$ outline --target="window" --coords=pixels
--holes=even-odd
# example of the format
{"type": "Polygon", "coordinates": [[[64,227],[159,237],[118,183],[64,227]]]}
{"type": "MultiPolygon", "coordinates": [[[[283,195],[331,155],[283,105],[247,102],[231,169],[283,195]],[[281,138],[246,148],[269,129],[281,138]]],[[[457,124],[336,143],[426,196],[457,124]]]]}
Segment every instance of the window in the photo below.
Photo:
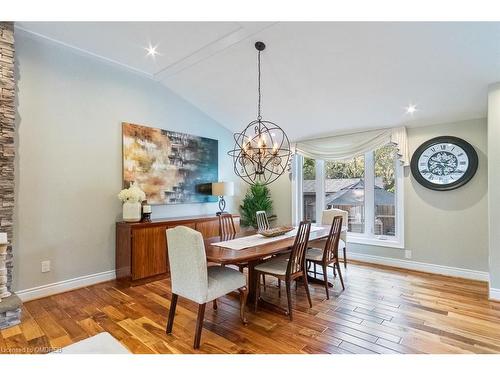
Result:
{"type": "Polygon", "coordinates": [[[306,219],[315,222],[321,222],[321,213],[323,209],[338,208],[348,212],[348,241],[353,242],[403,248],[403,168],[397,159],[395,146],[390,144],[349,160],[335,161],[327,161],[317,160],[296,156],[299,168],[293,170],[296,175],[294,181],[301,186],[294,189],[301,211],[293,214],[297,220],[306,219]]]}
{"type": "Polygon", "coordinates": [[[396,187],[395,168],[396,166],[394,146],[388,145],[374,151],[374,169],[375,173],[374,196],[374,234],[380,236],[396,236],[396,187]]]}
{"type": "Polygon", "coordinates": [[[325,162],[325,208],[329,209],[334,208],[341,209],[348,212],[348,231],[354,233],[364,233],[365,227],[365,185],[364,181],[365,169],[364,156],[360,156],[347,161],[331,161],[325,162]]]}
{"type": "Polygon", "coordinates": [[[303,210],[302,217],[306,220],[311,220],[312,222],[316,222],[316,160],[308,158],[303,158],[302,170],[303,172],[302,188],[303,194],[303,210]]]}

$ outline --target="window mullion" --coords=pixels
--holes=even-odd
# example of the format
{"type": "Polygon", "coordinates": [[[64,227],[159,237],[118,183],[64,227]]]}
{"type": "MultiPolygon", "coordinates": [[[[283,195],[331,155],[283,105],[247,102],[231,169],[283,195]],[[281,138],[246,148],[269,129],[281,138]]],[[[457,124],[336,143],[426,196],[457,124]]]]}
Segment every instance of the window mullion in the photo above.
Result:
{"type": "Polygon", "coordinates": [[[396,237],[400,244],[404,246],[404,168],[398,158],[395,158],[395,177],[396,195],[395,210],[396,220],[395,222],[396,228],[395,227],[396,237]]]}
{"type": "Polygon", "coordinates": [[[365,214],[365,234],[370,237],[374,236],[374,223],[375,219],[374,206],[374,189],[375,179],[374,156],[374,152],[366,152],[365,155],[365,199],[364,206],[365,214]]]}
{"type": "Polygon", "coordinates": [[[292,160],[292,224],[297,225],[302,220],[303,216],[303,156],[295,154],[292,160]]]}
{"type": "Polygon", "coordinates": [[[315,160],[316,172],[316,181],[315,185],[316,197],[316,223],[321,223],[322,213],[325,208],[325,175],[324,160],[315,160]]]}

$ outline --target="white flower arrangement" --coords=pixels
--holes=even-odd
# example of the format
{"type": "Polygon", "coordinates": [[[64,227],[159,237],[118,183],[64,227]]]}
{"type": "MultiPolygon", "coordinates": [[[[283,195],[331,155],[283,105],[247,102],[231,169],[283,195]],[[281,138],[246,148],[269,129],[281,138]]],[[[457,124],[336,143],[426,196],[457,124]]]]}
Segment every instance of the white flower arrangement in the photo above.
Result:
{"type": "Polygon", "coordinates": [[[135,184],[137,183],[133,183],[128,189],[124,189],[119,192],[118,197],[121,201],[125,203],[126,202],[135,203],[145,201],[146,197],[145,193],[135,184]]]}

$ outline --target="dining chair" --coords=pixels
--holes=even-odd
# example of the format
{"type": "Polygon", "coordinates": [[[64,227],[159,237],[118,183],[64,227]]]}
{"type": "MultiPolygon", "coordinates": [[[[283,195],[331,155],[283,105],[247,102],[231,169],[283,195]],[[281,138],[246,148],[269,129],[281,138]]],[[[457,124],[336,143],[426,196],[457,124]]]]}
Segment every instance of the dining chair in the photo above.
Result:
{"type": "Polygon", "coordinates": [[[259,232],[270,229],[270,226],[266,212],[267,211],[257,211],[256,214],[256,219],[258,230],[259,232]]]}
{"type": "Polygon", "coordinates": [[[322,225],[330,225],[333,223],[334,217],[338,216],[342,216],[343,220],[343,225],[347,228],[341,231],[340,237],[339,246],[343,251],[343,258],[344,268],[347,268],[346,245],[347,241],[346,240],[347,235],[348,217],[349,214],[348,211],[333,208],[331,209],[327,209],[322,212],[322,225]]]}
{"type": "Polygon", "coordinates": [[[285,281],[287,298],[289,319],[292,320],[291,282],[301,277],[303,281],[310,307],[312,308],[312,303],[309,290],[307,278],[307,273],[305,269],[305,252],[307,248],[311,225],[311,221],[302,221],[299,226],[292,249],[290,254],[279,257],[272,258],[261,263],[254,268],[256,274],[257,284],[255,306],[255,311],[257,311],[260,294],[260,275],[269,275],[285,281]]]}
{"type": "MultiPolygon", "coordinates": [[[[266,211],[261,210],[263,211],[257,211],[256,214],[256,219],[258,230],[258,232],[262,232],[262,231],[270,229],[270,226],[266,211]]],[[[265,292],[266,290],[266,283],[265,276],[263,273],[262,278],[264,289],[265,292]]],[[[279,279],[278,281],[278,286],[279,294],[281,297],[281,284],[279,279]]]]}
{"type": "MultiPolygon", "coordinates": [[[[235,227],[233,218],[231,214],[227,213],[223,213],[219,215],[219,231],[220,241],[227,241],[235,238],[237,233],[235,227]]],[[[241,263],[237,265],[240,272],[243,272],[244,268],[248,266],[248,263],[241,263]]],[[[214,299],[213,305],[215,310],[217,308],[217,303],[214,299]]],[[[263,275],[264,289],[265,287],[265,278],[263,275]]]]}
{"type": "Polygon", "coordinates": [[[342,227],[343,217],[341,216],[335,216],[331,225],[330,231],[323,249],[317,248],[309,248],[306,252],[306,263],[318,264],[322,266],[323,273],[323,277],[327,299],[329,299],[329,293],[327,271],[327,267],[332,264],[334,269],[337,268],[338,273],[343,290],[345,290],[344,284],[339,264],[338,251],[342,227]]]}
{"type": "Polygon", "coordinates": [[[234,239],[236,235],[236,231],[234,222],[233,217],[231,214],[227,213],[223,213],[219,215],[219,232],[220,240],[223,241],[234,239]]]}
{"type": "Polygon", "coordinates": [[[178,296],[186,298],[199,304],[194,342],[194,348],[199,349],[205,309],[207,303],[236,290],[240,292],[240,317],[243,323],[247,324],[245,308],[248,291],[246,285],[246,277],[236,270],[228,267],[216,266],[207,267],[207,262],[203,238],[201,233],[190,228],[181,226],[166,230],[170,268],[172,297],[166,330],[167,335],[172,332],[178,296]]]}

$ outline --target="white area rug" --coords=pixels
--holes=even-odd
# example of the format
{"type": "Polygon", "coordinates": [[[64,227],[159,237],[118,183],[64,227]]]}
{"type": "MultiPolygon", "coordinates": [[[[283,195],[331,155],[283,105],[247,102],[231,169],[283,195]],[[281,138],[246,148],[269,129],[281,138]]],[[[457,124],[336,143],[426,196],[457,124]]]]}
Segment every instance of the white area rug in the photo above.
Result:
{"type": "Polygon", "coordinates": [[[130,354],[130,352],[118,341],[107,332],[104,332],[70,345],[61,349],[60,351],[52,352],[59,354],[130,354]]]}

